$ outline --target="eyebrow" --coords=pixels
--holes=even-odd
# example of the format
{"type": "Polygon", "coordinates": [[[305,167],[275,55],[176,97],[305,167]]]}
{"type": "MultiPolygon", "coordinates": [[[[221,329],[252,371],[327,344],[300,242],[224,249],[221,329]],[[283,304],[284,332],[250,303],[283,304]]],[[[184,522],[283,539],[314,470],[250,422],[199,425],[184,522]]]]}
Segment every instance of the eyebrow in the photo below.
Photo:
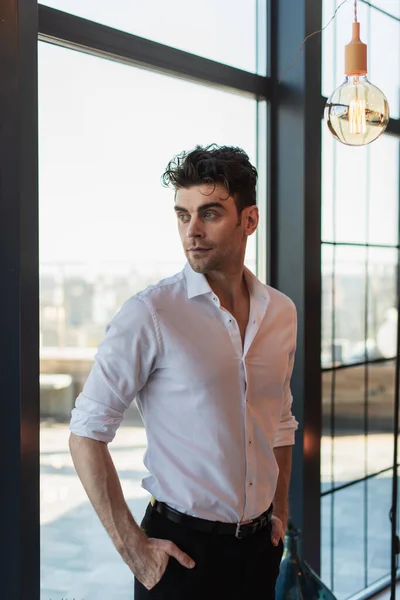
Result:
{"type": "MultiPolygon", "coordinates": [[[[226,210],[225,209],[224,205],[218,202],[210,202],[200,205],[198,208],[198,213],[203,212],[211,208],[220,208],[224,210],[226,210]]],[[[189,212],[186,208],[175,205],[174,208],[175,212],[182,212],[187,213],[189,212]]]]}

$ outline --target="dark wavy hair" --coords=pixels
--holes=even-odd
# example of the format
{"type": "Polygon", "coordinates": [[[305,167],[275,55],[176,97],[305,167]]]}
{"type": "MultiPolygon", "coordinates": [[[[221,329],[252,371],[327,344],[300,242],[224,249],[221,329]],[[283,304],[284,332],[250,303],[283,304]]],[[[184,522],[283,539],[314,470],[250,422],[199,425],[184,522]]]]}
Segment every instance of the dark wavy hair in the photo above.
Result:
{"type": "Polygon", "coordinates": [[[221,184],[226,188],[228,195],[234,197],[239,215],[247,207],[256,205],[256,195],[257,169],[250,163],[248,155],[241,149],[237,147],[221,146],[213,144],[204,147],[196,146],[194,150],[181,152],[169,162],[161,179],[164,186],[168,187],[172,186],[175,190],[203,184],[221,184]]]}

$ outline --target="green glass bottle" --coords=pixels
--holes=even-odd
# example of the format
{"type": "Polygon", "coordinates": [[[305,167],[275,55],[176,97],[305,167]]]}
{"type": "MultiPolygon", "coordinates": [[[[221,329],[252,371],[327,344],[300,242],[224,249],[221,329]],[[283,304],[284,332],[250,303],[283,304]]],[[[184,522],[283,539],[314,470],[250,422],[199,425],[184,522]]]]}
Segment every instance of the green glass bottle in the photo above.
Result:
{"type": "Polygon", "coordinates": [[[290,524],[286,535],[285,544],[285,548],[280,568],[280,573],[276,585],[276,600],[336,600],[332,592],[326,587],[318,576],[306,562],[301,557],[299,553],[299,532],[290,524]]]}

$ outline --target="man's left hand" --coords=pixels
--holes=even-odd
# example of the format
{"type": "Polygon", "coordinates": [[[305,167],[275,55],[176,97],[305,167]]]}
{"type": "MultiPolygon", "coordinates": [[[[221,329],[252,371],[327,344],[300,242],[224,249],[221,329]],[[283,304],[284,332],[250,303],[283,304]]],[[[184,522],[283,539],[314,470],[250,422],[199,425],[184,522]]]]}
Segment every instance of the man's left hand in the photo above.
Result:
{"type": "Polygon", "coordinates": [[[278,544],[280,539],[284,540],[284,536],[285,534],[283,524],[280,518],[274,515],[272,515],[271,520],[271,536],[272,542],[274,546],[278,546],[278,544]]]}

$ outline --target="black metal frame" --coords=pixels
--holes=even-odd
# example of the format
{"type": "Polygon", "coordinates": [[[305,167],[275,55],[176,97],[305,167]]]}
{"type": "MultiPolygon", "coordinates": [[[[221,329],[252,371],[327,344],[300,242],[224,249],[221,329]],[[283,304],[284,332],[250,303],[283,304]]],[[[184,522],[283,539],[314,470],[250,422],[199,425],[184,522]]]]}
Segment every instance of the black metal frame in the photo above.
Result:
{"type": "Polygon", "coordinates": [[[286,71],[282,81],[278,83],[279,74],[293,61],[303,40],[309,32],[321,29],[322,11],[321,3],[316,3],[312,0],[276,0],[271,3],[271,69],[272,87],[270,159],[271,283],[294,300],[298,313],[298,345],[292,385],[294,400],[294,413],[301,424],[294,449],[291,488],[291,516],[295,526],[302,530],[303,554],[316,571],[320,571],[320,475],[321,395],[320,366],[321,323],[320,222],[321,191],[320,187],[321,167],[321,39],[318,35],[310,39],[299,58],[296,68],[286,71]]]}
{"type": "Polygon", "coordinates": [[[0,316],[1,343],[0,348],[0,385],[3,408],[3,416],[1,420],[2,468],[0,503],[1,559],[1,592],[4,598],[17,599],[39,598],[40,572],[39,481],[39,310],[38,267],[38,216],[37,87],[37,6],[34,0],[2,3],[0,14],[0,57],[1,71],[0,104],[1,125],[0,130],[0,273],[1,277],[0,316]]]}
{"type": "Polygon", "coordinates": [[[248,72],[195,55],[91,21],[39,4],[39,39],[45,41],[105,58],[117,60],[128,64],[150,68],[159,72],[180,76],[186,79],[199,82],[248,94],[252,96],[269,97],[269,82],[268,78],[248,72]]]}
{"type": "Polygon", "coordinates": [[[383,358],[368,360],[352,363],[344,363],[329,367],[325,367],[322,369],[322,373],[328,373],[333,371],[337,372],[338,371],[356,367],[362,367],[368,365],[372,365],[392,362],[396,360],[396,357],[389,358],[383,358]]]}
{"type": "MultiPolygon", "coordinates": [[[[294,411],[301,424],[295,448],[291,492],[293,521],[303,530],[304,557],[318,572],[320,565],[320,475],[321,393],[320,370],[321,320],[320,220],[321,140],[320,125],[325,99],[321,94],[321,41],[319,35],[309,40],[295,68],[286,72],[282,83],[278,83],[279,74],[291,63],[306,35],[321,27],[321,1],[307,0],[258,0],[267,3],[269,20],[269,77],[262,77],[40,5],[33,0],[14,0],[1,7],[0,62],[1,66],[0,109],[2,124],[0,131],[0,268],[3,283],[0,312],[2,339],[0,362],[1,389],[7,413],[2,422],[3,463],[1,504],[2,590],[8,599],[38,600],[40,595],[39,524],[39,267],[38,262],[37,39],[100,56],[249,95],[269,102],[268,149],[268,263],[269,282],[290,295],[297,305],[299,319],[297,360],[293,379],[294,411]]],[[[400,137],[400,120],[389,122],[388,133],[400,137]]]]}

